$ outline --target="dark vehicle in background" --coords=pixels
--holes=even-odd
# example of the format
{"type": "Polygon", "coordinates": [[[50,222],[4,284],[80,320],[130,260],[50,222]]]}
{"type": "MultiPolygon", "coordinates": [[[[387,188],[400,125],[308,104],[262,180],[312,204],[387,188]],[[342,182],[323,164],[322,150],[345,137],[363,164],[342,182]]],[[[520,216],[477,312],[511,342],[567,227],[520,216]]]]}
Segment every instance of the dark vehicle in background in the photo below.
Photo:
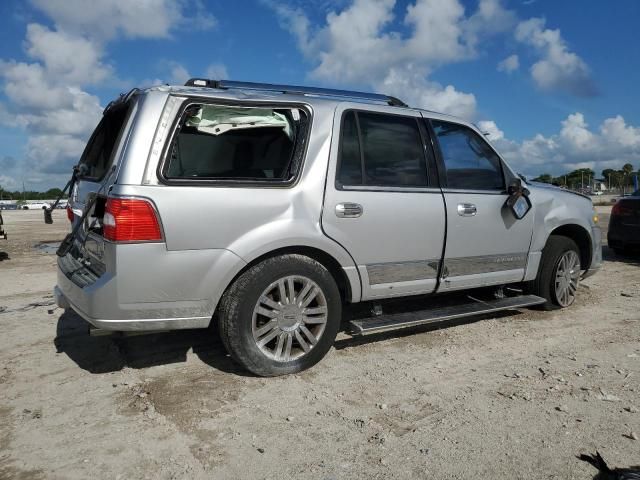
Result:
{"type": "Polygon", "coordinates": [[[640,251],[640,190],[636,190],[632,195],[621,198],[615,203],[612,209],[608,231],[608,244],[615,252],[620,254],[629,252],[632,250],[640,251]]]}

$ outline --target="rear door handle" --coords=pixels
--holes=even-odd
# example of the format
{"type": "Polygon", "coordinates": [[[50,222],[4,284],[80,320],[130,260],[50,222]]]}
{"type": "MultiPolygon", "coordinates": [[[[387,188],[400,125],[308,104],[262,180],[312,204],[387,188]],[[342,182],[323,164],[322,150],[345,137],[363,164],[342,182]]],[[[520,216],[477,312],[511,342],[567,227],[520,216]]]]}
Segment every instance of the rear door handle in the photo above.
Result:
{"type": "Polygon", "coordinates": [[[363,209],[362,205],[355,203],[350,203],[341,203],[336,205],[335,209],[335,213],[337,217],[342,218],[356,218],[360,217],[363,213],[363,209]]]}
{"type": "Polygon", "coordinates": [[[468,203],[460,203],[457,207],[457,211],[460,216],[474,216],[477,214],[477,210],[476,205],[468,203]]]}

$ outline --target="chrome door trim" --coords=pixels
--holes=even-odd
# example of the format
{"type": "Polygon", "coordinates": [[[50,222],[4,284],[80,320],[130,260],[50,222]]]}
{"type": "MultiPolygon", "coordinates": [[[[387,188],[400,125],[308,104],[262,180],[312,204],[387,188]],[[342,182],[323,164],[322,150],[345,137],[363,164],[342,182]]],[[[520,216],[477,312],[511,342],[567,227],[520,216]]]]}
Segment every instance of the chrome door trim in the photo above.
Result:
{"type": "Polygon", "coordinates": [[[441,193],[440,189],[431,187],[414,187],[408,186],[404,187],[382,186],[375,186],[371,185],[365,186],[341,186],[337,190],[351,191],[374,192],[392,192],[415,193],[441,193]]]}
{"type": "Polygon", "coordinates": [[[373,264],[366,265],[366,268],[370,285],[379,285],[379,284],[431,279],[436,279],[438,271],[439,259],[431,259],[433,260],[405,262],[396,262],[373,264]]]}
{"type": "Polygon", "coordinates": [[[479,256],[472,256],[452,258],[445,258],[443,271],[446,271],[448,277],[453,277],[476,274],[495,272],[525,268],[528,255],[528,252],[517,253],[479,256]]]}

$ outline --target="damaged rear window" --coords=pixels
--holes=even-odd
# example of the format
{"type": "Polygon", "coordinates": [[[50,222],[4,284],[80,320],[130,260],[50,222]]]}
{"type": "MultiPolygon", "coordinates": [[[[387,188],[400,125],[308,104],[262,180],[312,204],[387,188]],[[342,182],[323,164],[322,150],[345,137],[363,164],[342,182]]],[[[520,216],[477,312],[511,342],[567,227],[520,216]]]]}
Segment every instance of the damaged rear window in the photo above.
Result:
{"type": "Polygon", "coordinates": [[[163,173],[166,179],[223,180],[244,181],[281,182],[291,180],[299,169],[302,149],[301,144],[305,136],[307,117],[303,110],[295,108],[278,109],[274,108],[213,105],[189,105],[181,118],[177,135],[173,139],[163,173]]]}
{"type": "Polygon", "coordinates": [[[128,104],[123,104],[106,112],[96,128],[86,146],[81,158],[80,163],[86,166],[86,173],[83,178],[91,180],[100,180],[104,175],[113,162],[113,154],[126,120],[129,109],[128,104]]]}

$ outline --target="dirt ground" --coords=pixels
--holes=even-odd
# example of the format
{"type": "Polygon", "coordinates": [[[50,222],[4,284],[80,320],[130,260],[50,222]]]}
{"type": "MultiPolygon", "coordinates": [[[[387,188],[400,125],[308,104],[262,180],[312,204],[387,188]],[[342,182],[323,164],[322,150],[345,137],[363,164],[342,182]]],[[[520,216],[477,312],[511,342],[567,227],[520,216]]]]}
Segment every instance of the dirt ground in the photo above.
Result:
{"type": "MultiPolygon", "coordinates": [[[[312,479],[591,479],[597,471],[575,458],[576,454],[599,451],[612,466],[640,465],[640,259],[616,257],[606,246],[603,270],[580,285],[578,302],[568,310],[548,313],[528,310],[457,323],[443,328],[420,328],[357,339],[342,334],[327,358],[310,371],[283,378],[265,379],[253,377],[240,370],[227,356],[213,331],[186,331],[124,338],[88,337],[87,324],[72,312],[55,308],[51,293],[55,280],[54,249],[35,245],[60,241],[68,227],[63,209],[56,212],[54,225],[44,225],[41,212],[23,211],[3,212],[9,240],[0,244],[0,479],[60,478],[159,479],[185,478],[312,479]]],[[[608,223],[607,207],[600,207],[602,225],[608,223]]]]}

